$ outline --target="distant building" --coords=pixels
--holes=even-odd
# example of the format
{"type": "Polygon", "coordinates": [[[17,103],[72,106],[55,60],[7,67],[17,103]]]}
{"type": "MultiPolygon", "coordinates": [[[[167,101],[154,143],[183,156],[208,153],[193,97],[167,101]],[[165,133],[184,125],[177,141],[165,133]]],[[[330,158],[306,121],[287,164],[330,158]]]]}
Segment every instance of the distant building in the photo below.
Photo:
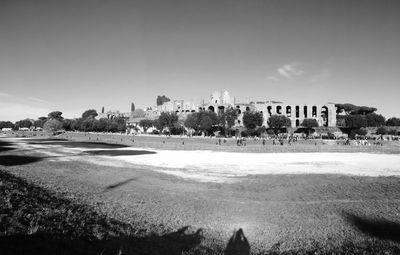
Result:
{"type": "Polygon", "coordinates": [[[318,104],[295,104],[273,101],[261,101],[245,103],[236,102],[235,97],[231,96],[228,91],[225,90],[221,91],[216,91],[210,95],[210,99],[207,103],[203,102],[199,104],[196,104],[191,101],[179,100],[172,100],[157,107],[157,112],[153,112],[153,115],[158,115],[162,112],[175,112],[178,114],[185,114],[207,110],[217,113],[221,113],[228,109],[236,109],[239,113],[236,125],[240,126],[243,125],[242,120],[244,111],[257,111],[263,113],[264,117],[264,125],[268,128],[267,120],[272,115],[282,115],[288,117],[291,121],[292,127],[299,127],[304,119],[309,118],[316,119],[319,125],[319,126],[334,127],[336,126],[336,108],[334,103],[318,104]]]}

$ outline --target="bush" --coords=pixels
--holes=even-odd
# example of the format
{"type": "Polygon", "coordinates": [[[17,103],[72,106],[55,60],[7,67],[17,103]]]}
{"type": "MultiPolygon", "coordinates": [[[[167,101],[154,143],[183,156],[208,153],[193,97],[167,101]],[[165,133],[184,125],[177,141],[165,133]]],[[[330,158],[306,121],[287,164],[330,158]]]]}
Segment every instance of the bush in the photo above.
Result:
{"type": "Polygon", "coordinates": [[[355,129],[351,130],[350,134],[350,138],[352,139],[356,139],[354,138],[358,135],[361,136],[365,136],[367,134],[367,130],[362,128],[358,129],[355,129]]]}
{"type": "Polygon", "coordinates": [[[383,127],[379,127],[378,129],[377,127],[376,134],[381,135],[389,134],[388,133],[388,132],[387,128],[383,127]]]}

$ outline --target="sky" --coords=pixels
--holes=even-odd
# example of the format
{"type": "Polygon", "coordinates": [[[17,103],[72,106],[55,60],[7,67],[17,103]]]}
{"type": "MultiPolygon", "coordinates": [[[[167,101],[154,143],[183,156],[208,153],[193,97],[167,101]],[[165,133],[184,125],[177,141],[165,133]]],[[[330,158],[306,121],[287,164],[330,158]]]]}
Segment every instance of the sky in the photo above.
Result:
{"type": "Polygon", "coordinates": [[[0,0],[0,120],[16,120],[46,116],[51,111],[60,110],[66,118],[79,117],[86,109],[98,109],[129,111],[131,102],[138,108],[154,107],[157,95],[165,95],[172,99],[183,99],[198,102],[209,99],[214,90],[227,90],[240,101],[276,100],[291,103],[348,103],[377,107],[379,113],[387,117],[400,117],[400,1],[396,0],[334,0],[300,0],[210,0],[131,0],[127,1],[95,0],[26,0],[0,0]]]}

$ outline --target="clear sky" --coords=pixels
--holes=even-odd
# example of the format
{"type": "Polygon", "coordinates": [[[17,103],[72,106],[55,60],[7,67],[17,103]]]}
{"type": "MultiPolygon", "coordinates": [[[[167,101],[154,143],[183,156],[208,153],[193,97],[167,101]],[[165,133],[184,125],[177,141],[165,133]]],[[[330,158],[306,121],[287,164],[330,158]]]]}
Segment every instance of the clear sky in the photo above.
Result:
{"type": "Polygon", "coordinates": [[[124,112],[129,111],[131,101],[140,109],[155,104],[157,95],[165,95],[173,99],[184,99],[198,101],[209,98],[212,91],[226,89],[240,100],[275,100],[298,103],[351,103],[376,107],[385,117],[400,116],[400,1],[370,0],[330,0],[286,0],[231,0],[183,0],[179,1],[129,0],[125,1],[97,0],[26,0],[0,0],[0,120],[15,120],[45,116],[51,111],[60,109],[65,117],[79,117],[84,110],[95,108],[117,109],[124,112]]]}

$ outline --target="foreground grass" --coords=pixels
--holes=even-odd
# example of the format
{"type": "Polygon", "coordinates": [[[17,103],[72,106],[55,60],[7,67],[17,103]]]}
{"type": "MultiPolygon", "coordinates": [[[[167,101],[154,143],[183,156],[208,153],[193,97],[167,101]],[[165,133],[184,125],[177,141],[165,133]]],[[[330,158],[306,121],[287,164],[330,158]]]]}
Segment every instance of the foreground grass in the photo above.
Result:
{"type": "MultiPolygon", "coordinates": [[[[201,243],[201,230],[194,232],[187,227],[171,233],[163,235],[140,236],[140,231],[136,230],[130,225],[99,214],[88,206],[77,204],[69,200],[59,197],[51,192],[35,186],[0,169],[0,254],[7,254],[179,254],[192,251],[201,243]]],[[[197,248],[203,254],[208,251],[201,251],[197,248]]]]}
{"type": "Polygon", "coordinates": [[[396,254],[400,254],[398,243],[400,239],[400,227],[398,223],[390,222],[370,221],[350,214],[345,216],[358,228],[371,234],[364,241],[355,243],[349,240],[339,245],[332,243],[321,243],[311,240],[312,245],[306,248],[299,248],[281,251],[279,242],[266,251],[257,251],[251,248],[244,237],[238,238],[236,233],[227,243],[226,247],[214,246],[208,242],[204,245],[201,230],[193,231],[186,227],[174,232],[163,235],[142,236],[140,229],[135,229],[135,227],[99,214],[92,208],[61,197],[54,193],[31,184],[0,169],[0,248],[1,254],[174,254],[250,254],[251,250],[257,254],[396,254]]]}

